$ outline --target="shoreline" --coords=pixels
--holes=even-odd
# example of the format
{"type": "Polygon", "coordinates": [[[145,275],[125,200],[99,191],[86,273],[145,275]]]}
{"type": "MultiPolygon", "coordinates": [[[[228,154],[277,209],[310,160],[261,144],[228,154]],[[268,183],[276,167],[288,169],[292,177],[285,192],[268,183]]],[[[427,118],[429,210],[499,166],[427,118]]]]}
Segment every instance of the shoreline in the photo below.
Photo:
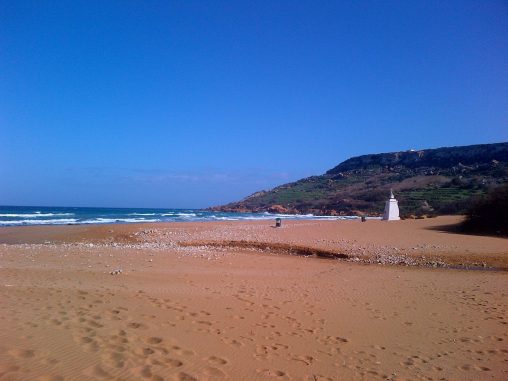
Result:
{"type": "Polygon", "coordinates": [[[305,214],[282,214],[263,212],[244,212],[214,212],[204,209],[155,209],[117,208],[39,207],[0,206],[0,227],[19,226],[34,226],[47,225],[52,226],[102,224],[147,223],[170,222],[202,222],[225,221],[244,221],[271,220],[277,218],[282,218],[290,220],[303,220],[312,219],[316,220],[327,219],[356,219],[356,216],[332,216],[305,214]]]}
{"type": "Polygon", "coordinates": [[[283,228],[275,228],[271,220],[249,221],[156,222],[115,224],[11,226],[0,228],[0,244],[63,244],[90,243],[107,247],[113,245],[123,245],[127,248],[142,244],[146,248],[173,248],[178,245],[212,247],[230,250],[273,251],[281,253],[295,253],[340,258],[345,261],[362,263],[409,266],[497,270],[503,271],[508,270],[508,239],[501,237],[482,236],[463,234],[453,231],[453,226],[459,223],[462,217],[452,216],[443,216],[430,219],[393,221],[369,220],[363,223],[358,220],[283,220],[283,228]]]}

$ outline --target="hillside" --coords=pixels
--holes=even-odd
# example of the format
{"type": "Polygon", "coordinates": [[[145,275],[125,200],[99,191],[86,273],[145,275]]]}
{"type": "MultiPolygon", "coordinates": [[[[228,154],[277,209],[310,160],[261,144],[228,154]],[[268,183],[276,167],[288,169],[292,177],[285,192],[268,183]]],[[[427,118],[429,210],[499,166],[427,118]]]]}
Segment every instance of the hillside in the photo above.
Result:
{"type": "Polygon", "coordinates": [[[496,186],[508,182],[508,143],[488,144],[375,154],[364,155],[348,159],[322,175],[305,178],[295,182],[282,185],[268,191],[257,192],[238,202],[210,208],[219,211],[295,213],[312,213],[318,215],[350,215],[361,214],[378,215],[382,213],[390,188],[393,188],[403,216],[416,215],[427,215],[464,213],[471,201],[496,186]]]}

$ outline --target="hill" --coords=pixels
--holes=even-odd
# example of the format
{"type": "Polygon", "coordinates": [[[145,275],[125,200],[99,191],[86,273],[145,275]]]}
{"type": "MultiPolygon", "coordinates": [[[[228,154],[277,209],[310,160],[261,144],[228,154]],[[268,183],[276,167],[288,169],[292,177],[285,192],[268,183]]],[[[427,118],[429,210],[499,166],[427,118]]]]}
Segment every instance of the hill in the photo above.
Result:
{"type": "Polygon", "coordinates": [[[358,214],[381,215],[391,187],[399,201],[402,216],[417,215],[455,214],[464,213],[472,200],[486,193],[489,189],[508,182],[508,143],[477,145],[363,155],[346,160],[322,175],[305,178],[295,182],[282,185],[268,191],[257,192],[240,201],[208,209],[218,211],[290,213],[294,214],[311,213],[318,215],[354,215],[358,214]]]}

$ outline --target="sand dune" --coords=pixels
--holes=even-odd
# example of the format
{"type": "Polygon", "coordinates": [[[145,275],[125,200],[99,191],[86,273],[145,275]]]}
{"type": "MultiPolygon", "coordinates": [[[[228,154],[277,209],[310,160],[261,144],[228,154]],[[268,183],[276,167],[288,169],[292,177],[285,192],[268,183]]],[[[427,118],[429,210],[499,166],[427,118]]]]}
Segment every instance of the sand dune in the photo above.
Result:
{"type": "MultiPolygon", "coordinates": [[[[390,237],[379,237],[395,225],[369,224],[373,237],[362,238],[366,224],[327,225],[320,222],[288,224],[281,231],[259,223],[225,224],[160,224],[148,226],[64,227],[35,234],[20,228],[0,232],[0,239],[18,242],[0,245],[0,320],[0,380],[403,380],[502,380],[508,378],[508,273],[495,271],[475,271],[358,264],[344,261],[278,254],[224,247],[180,246],[179,242],[238,240],[296,243],[354,253],[353,245],[335,246],[331,240],[355,241],[358,246],[373,244],[372,254],[393,244],[390,237]],[[40,243],[23,244],[23,234],[32,239],[40,233],[40,243]],[[340,238],[333,238],[334,230],[341,230],[340,238]],[[109,275],[115,269],[123,270],[117,275],[109,275]]],[[[396,246],[401,249],[415,247],[415,240],[437,237],[425,244],[446,248],[439,255],[446,258],[465,258],[464,247],[474,247],[474,239],[487,242],[476,259],[501,261],[507,241],[482,237],[466,237],[464,241],[452,235],[410,223],[399,225],[402,230],[413,231],[412,237],[399,240],[396,246]]],[[[425,255],[425,246],[417,255],[425,255]]]]}

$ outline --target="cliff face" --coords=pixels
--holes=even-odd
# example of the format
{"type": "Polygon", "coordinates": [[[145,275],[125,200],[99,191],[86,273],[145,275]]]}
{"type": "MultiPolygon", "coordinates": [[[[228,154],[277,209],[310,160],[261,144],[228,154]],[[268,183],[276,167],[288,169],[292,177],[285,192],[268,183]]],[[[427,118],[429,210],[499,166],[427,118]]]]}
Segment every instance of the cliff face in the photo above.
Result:
{"type": "Polygon", "coordinates": [[[309,177],[292,183],[282,185],[271,190],[258,192],[240,201],[221,206],[210,208],[211,210],[249,212],[306,213],[329,215],[348,215],[364,213],[376,215],[381,213],[390,188],[393,188],[399,201],[402,215],[418,214],[446,214],[463,213],[471,201],[491,188],[508,182],[508,143],[498,143],[458,147],[454,147],[364,155],[348,159],[322,175],[309,177]]]}
{"type": "Polygon", "coordinates": [[[346,171],[374,168],[387,167],[404,167],[409,169],[428,168],[440,169],[442,170],[461,165],[474,165],[482,163],[488,163],[494,160],[508,162],[508,151],[507,147],[508,143],[498,143],[496,144],[489,144],[421,150],[417,151],[414,150],[390,153],[372,154],[355,157],[347,160],[327,172],[327,174],[333,174],[346,171]]]}

